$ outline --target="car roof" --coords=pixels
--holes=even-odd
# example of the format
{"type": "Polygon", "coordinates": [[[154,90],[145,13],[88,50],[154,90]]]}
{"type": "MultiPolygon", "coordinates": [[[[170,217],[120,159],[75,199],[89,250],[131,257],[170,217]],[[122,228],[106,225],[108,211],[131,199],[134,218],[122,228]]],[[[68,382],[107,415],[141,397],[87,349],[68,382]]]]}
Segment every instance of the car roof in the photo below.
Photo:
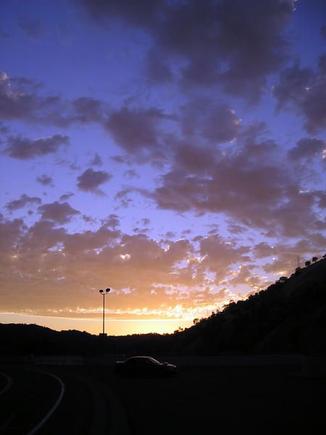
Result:
{"type": "Polygon", "coordinates": [[[134,360],[141,359],[145,359],[157,362],[160,362],[154,358],[150,356],[143,356],[139,355],[141,356],[133,356],[126,359],[129,360],[134,360]]]}

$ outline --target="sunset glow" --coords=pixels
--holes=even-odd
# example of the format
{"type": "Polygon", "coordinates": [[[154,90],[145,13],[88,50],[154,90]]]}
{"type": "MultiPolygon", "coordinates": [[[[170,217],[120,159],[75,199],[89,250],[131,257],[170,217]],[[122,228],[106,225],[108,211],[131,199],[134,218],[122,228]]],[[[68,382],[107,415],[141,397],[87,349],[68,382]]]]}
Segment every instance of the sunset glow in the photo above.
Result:
{"type": "Polygon", "coordinates": [[[326,253],[326,7],[324,1],[294,0],[175,1],[159,0],[124,1],[62,0],[1,1],[0,10],[0,43],[1,47],[0,86],[1,211],[0,218],[0,323],[35,323],[57,329],[75,329],[101,333],[102,300],[98,290],[109,287],[113,290],[107,295],[107,333],[114,335],[151,332],[166,333],[192,325],[194,319],[205,317],[291,273],[308,258],[326,253]]]}

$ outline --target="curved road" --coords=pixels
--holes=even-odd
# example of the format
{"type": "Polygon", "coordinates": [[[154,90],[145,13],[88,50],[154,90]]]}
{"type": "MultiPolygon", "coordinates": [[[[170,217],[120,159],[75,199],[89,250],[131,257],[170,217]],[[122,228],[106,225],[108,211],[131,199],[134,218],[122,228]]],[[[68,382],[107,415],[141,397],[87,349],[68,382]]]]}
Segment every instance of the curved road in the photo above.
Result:
{"type": "Polygon", "coordinates": [[[128,434],[128,430],[125,417],[121,408],[110,390],[110,383],[103,383],[85,367],[49,367],[42,368],[30,366],[18,366],[2,367],[0,371],[0,435],[105,435],[123,435],[128,434]]]}
{"type": "Polygon", "coordinates": [[[6,386],[2,388],[0,398],[0,434],[21,434],[32,435],[39,433],[62,400],[64,390],[64,386],[61,380],[49,373],[16,368],[8,368],[0,374],[8,379],[6,386]]]}

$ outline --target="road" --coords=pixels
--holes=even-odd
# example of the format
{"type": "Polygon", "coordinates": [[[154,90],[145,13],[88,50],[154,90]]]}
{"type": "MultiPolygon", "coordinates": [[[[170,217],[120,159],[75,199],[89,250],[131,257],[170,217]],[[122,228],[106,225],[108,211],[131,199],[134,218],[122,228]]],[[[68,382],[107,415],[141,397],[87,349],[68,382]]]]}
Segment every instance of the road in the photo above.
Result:
{"type": "Polygon", "coordinates": [[[103,384],[109,382],[125,407],[132,435],[166,435],[183,434],[192,435],[216,433],[232,435],[247,433],[254,435],[275,435],[297,433],[315,434],[326,433],[325,411],[326,407],[326,377],[301,377],[301,368],[286,359],[279,364],[276,358],[261,358],[263,365],[259,366],[258,361],[242,362],[248,365],[237,365],[234,357],[230,366],[223,357],[220,365],[207,365],[207,357],[203,367],[191,365],[189,360],[176,377],[165,379],[126,379],[112,378],[110,374],[105,372],[101,373],[103,384]]]}
{"type": "MultiPolygon", "coordinates": [[[[73,367],[50,367],[20,366],[1,367],[0,384],[0,408],[0,434],[17,435],[100,435],[104,434],[115,435],[127,435],[127,431],[121,430],[121,424],[112,417],[112,410],[119,406],[115,403],[115,398],[109,390],[98,383],[95,374],[91,377],[87,368],[73,367]],[[5,387],[10,379],[10,388],[5,387]]],[[[122,416],[122,424],[126,418],[122,416]]]]}
{"type": "Polygon", "coordinates": [[[243,366],[221,359],[219,365],[209,365],[206,357],[204,366],[192,365],[189,359],[176,376],[166,379],[159,378],[131,379],[120,378],[115,375],[110,364],[95,362],[79,366],[0,366],[0,399],[0,434],[17,435],[28,435],[41,422],[59,398],[62,387],[57,378],[64,384],[64,393],[59,405],[37,433],[43,435],[147,435],[180,434],[195,435],[214,432],[225,433],[229,435],[249,432],[253,435],[277,435],[304,431],[308,434],[326,433],[324,414],[326,407],[326,378],[301,376],[297,366],[288,361],[281,365],[270,359],[271,364],[254,364],[243,366]]]}

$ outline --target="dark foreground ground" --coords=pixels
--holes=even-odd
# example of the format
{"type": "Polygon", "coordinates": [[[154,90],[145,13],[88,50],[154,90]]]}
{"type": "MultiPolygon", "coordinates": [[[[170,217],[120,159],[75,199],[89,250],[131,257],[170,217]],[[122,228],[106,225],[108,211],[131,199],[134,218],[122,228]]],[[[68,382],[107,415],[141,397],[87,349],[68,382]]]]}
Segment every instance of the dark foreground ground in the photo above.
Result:
{"type": "Polygon", "coordinates": [[[143,435],[180,434],[195,435],[216,433],[232,435],[247,432],[252,435],[304,433],[312,435],[326,433],[325,411],[326,407],[326,377],[302,371],[302,366],[298,362],[271,360],[269,364],[263,361],[219,360],[194,360],[194,366],[189,358],[174,378],[151,378],[133,379],[116,377],[112,370],[112,365],[95,362],[85,365],[69,366],[30,364],[3,364],[0,368],[0,434],[86,435],[118,434],[143,435]],[[37,431],[37,426],[53,407],[62,392],[62,385],[58,379],[65,385],[62,399],[46,422],[37,431]]]}

